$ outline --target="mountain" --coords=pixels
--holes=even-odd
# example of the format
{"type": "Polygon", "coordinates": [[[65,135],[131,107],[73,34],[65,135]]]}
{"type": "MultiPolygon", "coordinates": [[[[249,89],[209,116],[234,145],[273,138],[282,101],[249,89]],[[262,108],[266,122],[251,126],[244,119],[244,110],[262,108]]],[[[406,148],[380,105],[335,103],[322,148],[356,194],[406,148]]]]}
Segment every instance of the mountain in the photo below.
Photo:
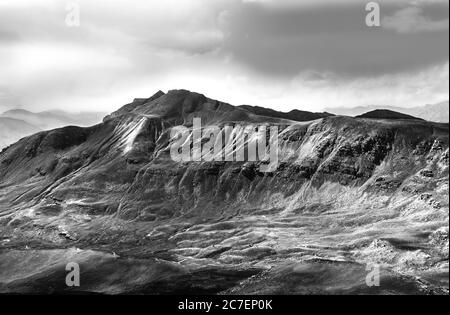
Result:
{"type": "Polygon", "coordinates": [[[39,131],[52,129],[69,125],[86,126],[90,126],[99,123],[106,114],[99,112],[90,112],[72,113],[58,110],[35,113],[25,110],[18,109],[14,110],[10,110],[0,114],[0,134],[2,137],[0,140],[0,150],[5,147],[15,142],[21,138],[28,136],[39,131]]]}
{"type": "MultiPolygon", "coordinates": [[[[171,293],[296,294],[448,294],[449,150],[449,125],[412,119],[379,119],[332,116],[301,122],[279,117],[279,113],[266,112],[261,116],[251,109],[233,106],[186,90],[175,90],[134,101],[106,117],[101,124],[86,128],[72,126],[42,132],[20,140],[0,154],[0,293],[55,293],[158,294],[171,293]],[[278,166],[270,172],[261,172],[261,162],[179,161],[171,157],[172,131],[193,126],[193,118],[201,117],[203,127],[214,125],[223,130],[229,127],[261,125],[278,128],[278,166]],[[66,264],[75,261],[82,267],[80,287],[72,288],[65,285],[66,264]],[[366,279],[371,266],[379,266],[381,286],[367,286],[366,279]]],[[[226,136],[215,154],[237,150],[239,145],[226,136]]],[[[244,140],[243,145],[249,148],[254,138],[237,128],[244,140]]]]}
{"type": "Polygon", "coordinates": [[[275,111],[276,110],[256,106],[242,105],[240,107],[257,115],[263,116],[280,118],[292,120],[301,122],[304,121],[309,121],[327,117],[335,115],[326,112],[322,113],[313,113],[305,111],[293,110],[287,113],[275,111]]]}
{"type": "Polygon", "coordinates": [[[352,116],[356,116],[361,115],[368,112],[381,109],[388,110],[405,114],[424,119],[424,120],[438,122],[449,123],[449,102],[447,101],[436,104],[431,104],[423,106],[408,108],[397,107],[376,105],[370,106],[363,106],[351,108],[342,107],[330,108],[325,110],[338,115],[352,116]]]}
{"type": "Polygon", "coordinates": [[[10,118],[6,118],[0,117],[0,151],[4,147],[13,143],[26,136],[31,135],[41,130],[39,128],[28,123],[24,121],[10,118]]]}
{"type": "Polygon", "coordinates": [[[363,114],[355,117],[357,118],[361,118],[382,119],[391,119],[416,120],[422,120],[424,119],[417,118],[412,116],[389,110],[375,110],[363,114]]]}

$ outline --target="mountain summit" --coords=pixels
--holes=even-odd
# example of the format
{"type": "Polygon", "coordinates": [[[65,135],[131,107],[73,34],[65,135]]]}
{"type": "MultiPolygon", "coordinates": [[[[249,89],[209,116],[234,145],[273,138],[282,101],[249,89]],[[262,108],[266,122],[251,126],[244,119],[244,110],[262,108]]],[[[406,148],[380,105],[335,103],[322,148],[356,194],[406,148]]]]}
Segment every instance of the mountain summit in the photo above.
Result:
{"type": "Polygon", "coordinates": [[[208,98],[202,94],[197,93],[184,90],[171,90],[166,94],[160,91],[147,99],[136,99],[131,103],[124,106],[106,118],[106,120],[127,114],[154,115],[175,123],[184,123],[192,119],[192,117],[201,117],[209,123],[240,121],[244,122],[273,121],[308,121],[326,117],[333,115],[326,113],[312,113],[304,111],[293,111],[289,113],[285,113],[261,107],[245,106],[236,107],[229,104],[208,98]]]}

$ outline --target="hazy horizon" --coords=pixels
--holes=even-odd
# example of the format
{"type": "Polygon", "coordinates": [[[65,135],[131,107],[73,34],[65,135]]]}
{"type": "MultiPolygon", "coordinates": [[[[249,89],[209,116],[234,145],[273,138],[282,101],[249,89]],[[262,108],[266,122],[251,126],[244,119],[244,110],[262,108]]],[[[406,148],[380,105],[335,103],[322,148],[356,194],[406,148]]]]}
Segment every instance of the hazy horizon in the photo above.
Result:
{"type": "MultiPolygon", "coordinates": [[[[79,109],[75,108],[63,109],[55,107],[56,108],[48,108],[41,110],[31,110],[26,107],[28,106],[20,106],[2,109],[1,108],[0,115],[10,111],[19,110],[24,110],[29,112],[38,114],[44,112],[56,112],[60,111],[72,114],[87,113],[101,113],[108,114],[120,108],[127,104],[125,103],[111,108],[110,110],[96,110],[96,108],[91,108],[79,109]]],[[[408,109],[416,107],[424,107],[430,105],[436,105],[449,102],[449,100],[443,100],[436,103],[431,104],[429,103],[421,105],[413,106],[395,106],[388,104],[370,104],[364,105],[346,106],[324,107],[317,111],[311,110],[313,112],[323,112],[327,111],[331,113],[333,109],[345,109],[368,108],[374,108],[381,109],[390,107],[397,108],[408,109]]],[[[304,110],[301,108],[292,108],[288,110],[279,110],[276,108],[267,106],[266,108],[272,108],[279,111],[284,112],[288,112],[295,109],[300,110],[304,110]]],[[[230,103],[230,105],[235,106],[241,106],[245,105],[254,106],[262,106],[258,104],[234,104],[230,103]]],[[[138,96],[128,99],[130,100],[126,103],[130,103],[133,99],[138,98],[144,98],[152,96],[150,94],[146,96],[138,96]]],[[[203,94],[208,98],[208,94],[203,93],[200,91],[191,91],[191,92],[203,94]]],[[[162,92],[166,93],[169,91],[164,91],[162,92]]],[[[219,99],[218,99],[218,101],[224,101],[219,99]]]]}

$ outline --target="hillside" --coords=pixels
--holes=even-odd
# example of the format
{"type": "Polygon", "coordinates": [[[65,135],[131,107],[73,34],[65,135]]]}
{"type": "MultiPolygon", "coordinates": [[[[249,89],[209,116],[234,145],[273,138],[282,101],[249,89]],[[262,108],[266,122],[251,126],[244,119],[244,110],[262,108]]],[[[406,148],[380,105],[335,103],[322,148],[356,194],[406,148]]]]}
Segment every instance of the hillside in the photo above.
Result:
{"type": "MultiPolygon", "coordinates": [[[[21,140],[0,154],[0,292],[66,293],[72,290],[64,285],[65,264],[75,260],[83,266],[82,286],[76,290],[86,293],[188,293],[285,294],[299,293],[316,294],[345,293],[374,294],[448,294],[449,150],[449,125],[416,120],[386,120],[332,116],[304,122],[297,122],[230,105],[190,91],[175,90],[134,101],[105,118],[103,123],[88,128],[68,127],[42,132],[21,140]],[[279,164],[275,171],[266,174],[259,171],[259,162],[175,162],[170,155],[170,130],[181,125],[190,127],[195,117],[201,117],[204,124],[218,126],[260,124],[279,127],[279,164]],[[381,287],[368,287],[365,283],[367,265],[381,265],[381,287]]],[[[229,138],[222,145],[222,152],[236,147],[229,138]]]]}

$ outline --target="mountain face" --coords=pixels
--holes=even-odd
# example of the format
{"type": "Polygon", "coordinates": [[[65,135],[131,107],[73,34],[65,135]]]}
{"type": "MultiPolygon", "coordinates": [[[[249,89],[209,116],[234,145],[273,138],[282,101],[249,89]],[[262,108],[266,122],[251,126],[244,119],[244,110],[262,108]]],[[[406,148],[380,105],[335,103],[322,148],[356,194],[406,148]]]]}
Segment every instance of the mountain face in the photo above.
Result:
{"type": "Polygon", "coordinates": [[[105,115],[104,113],[96,112],[91,112],[71,113],[63,111],[48,111],[36,113],[20,109],[6,111],[0,115],[0,129],[2,138],[0,140],[0,150],[24,137],[43,130],[48,130],[69,125],[86,126],[91,126],[100,122],[105,115]]]}
{"type": "MultiPolygon", "coordinates": [[[[19,141],[0,154],[0,292],[39,292],[151,293],[317,294],[324,293],[393,294],[448,294],[449,150],[449,125],[409,119],[393,120],[331,116],[304,122],[279,117],[278,113],[260,115],[253,109],[232,106],[189,91],[178,90],[165,93],[160,92],[147,99],[136,99],[105,118],[103,123],[88,128],[68,127],[38,133],[19,141]],[[258,171],[258,162],[176,162],[170,157],[171,129],[181,125],[190,127],[194,118],[202,117],[202,124],[215,126],[260,124],[279,127],[279,165],[275,171],[265,174],[258,171]],[[70,288],[65,285],[65,265],[75,261],[81,265],[81,288],[70,288]],[[380,286],[367,286],[368,271],[380,267],[380,286]]],[[[223,148],[234,148],[234,144],[224,141],[223,148]]]]}
{"type": "Polygon", "coordinates": [[[447,123],[449,122],[449,101],[436,104],[430,104],[428,105],[410,108],[395,107],[389,106],[363,106],[351,108],[340,107],[336,108],[330,108],[326,110],[338,115],[353,116],[357,116],[376,110],[383,109],[387,110],[401,113],[420,118],[429,121],[447,123]]]}

